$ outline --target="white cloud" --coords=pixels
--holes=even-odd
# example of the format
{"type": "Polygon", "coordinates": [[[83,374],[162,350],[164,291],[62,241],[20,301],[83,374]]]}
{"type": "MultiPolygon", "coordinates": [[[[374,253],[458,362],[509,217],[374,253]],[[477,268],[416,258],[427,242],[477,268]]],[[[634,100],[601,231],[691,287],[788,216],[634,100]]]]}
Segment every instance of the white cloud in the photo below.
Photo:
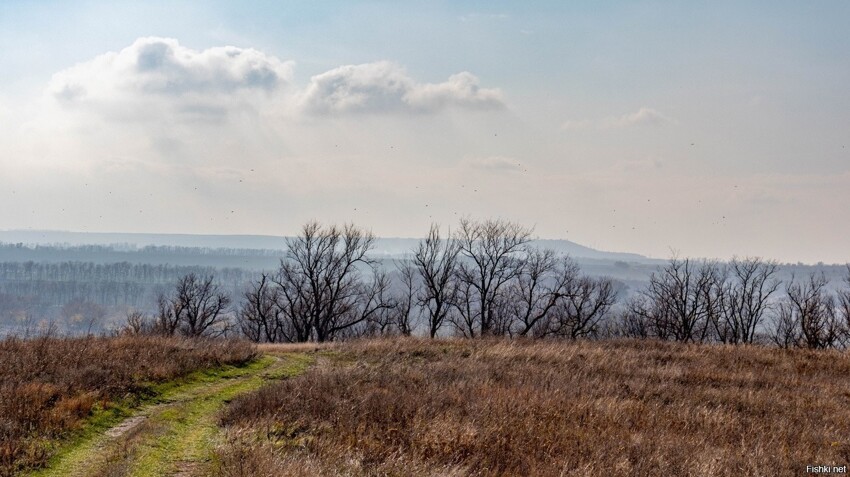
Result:
{"type": "Polygon", "coordinates": [[[671,118],[656,110],[646,107],[642,107],[636,112],[623,115],[619,118],[606,120],[613,127],[628,127],[642,125],[651,125],[655,126],[675,122],[671,118]]]}
{"type": "MultiPolygon", "coordinates": [[[[517,174],[481,172],[513,169],[512,159],[494,157],[503,149],[494,147],[480,156],[495,156],[460,165],[456,158],[474,154],[473,139],[491,136],[509,116],[469,113],[476,110],[505,107],[499,90],[482,88],[474,75],[463,72],[432,84],[410,76],[400,66],[385,62],[336,68],[300,86],[293,83],[292,64],[256,50],[233,48],[189,49],[170,39],[142,38],[120,51],[100,55],[56,73],[37,98],[32,98],[24,109],[0,93],[0,121],[11,124],[0,131],[0,199],[11,205],[0,211],[0,221],[12,227],[124,230],[216,231],[234,233],[279,233],[305,219],[318,216],[340,221],[364,218],[351,215],[353,206],[369,220],[388,214],[397,216],[410,203],[395,201],[432,187],[445,188],[445,174],[474,175],[482,182],[509,179],[517,174]],[[396,114],[354,114],[359,111],[382,111],[396,114]]],[[[408,222],[430,217],[411,214],[408,222]]]]}
{"type": "Polygon", "coordinates": [[[293,64],[256,50],[228,46],[197,50],[180,45],[176,39],[149,37],[139,39],[119,52],[109,52],[56,73],[46,89],[47,100],[65,111],[80,111],[94,114],[110,121],[158,121],[165,115],[169,121],[219,121],[236,112],[270,111],[276,114],[330,114],[368,112],[434,113],[451,108],[471,110],[490,110],[504,107],[501,90],[480,87],[479,78],[468,72],[460,72],[439,83],[420,83],[413,79],[398,65],[385,61],[355,65],[344,65],[315,76],[301,91],[292,84],[293,64]]]}
{"type": "Polygon", "coordinates": [[[132,45],[118,52],[110,52],[54,74],[47,89],[47,95],[64,108],[94,111],[108,117],[118,116],[133,119],[147,116],[159,108],[164,108],[170,113],[176,112],[191,118],[214,118],[226,115],[233,106],[251,102],[259,95],[270,93],[290,83],[292,64],[255,50],[226,46],[197,51],[183,46],[175,39],[150,37],[137,39],[132,45]]]}
{"type": "Polygon", "coordinates": [[[315,114],[374,112],[434,112],[451,107],[487,110],[504,108],[501,90],[481,88],[477,77],[465,71],[451,76],[447,81],[439,83],[417,83],[399,66],[390,62],[382,61],[372,63],[343,66],[313,77],[302,96],[302,105],[308,111],[315,114]]]}
{"type": "MultiPolygon", "coordinates": [[[[197,167],[226,167],[236,163],[252,165],[282,163],[284,157],[325,157],[400,150],[415,151],[423,150],[415,124],[423,126],[444,141],[429,140],[426,145],[445,149],[461,140],[452,134],[469,126],[469,120],[455,125],[433,114],[450,109],[483,109],[504,107],[498,90],[480,88],[476,77],[466,72],[453,75],[447,81],[434,84],[417,82],[395,64],[384,62],[339,67],[315,77],[302,89],[293,83],[293,64],[253,49],[223,47],[195,50],[181,45],[176,39],[141,38],[120,51],[106,53],[56,73],[45,87],[41,100],[16,126],[20,134],[1,131],[12,139],[2,141],[6,158],[25,156],[30,166],[44,171],[60,168],[97,170],[121,156],[128,167],[155,170],[175,177],[180,174],[197,175],[197,167]],[[360,111],[393,111],[406,113],[406,125],[399,125],[400,118],[377,115],[343,123],[320,120],[329,115],[360,111]],[[373,135],[375,130],[396,130],[392,145],[384,145],[385,138],[373,135]],[[329,135],[344,148],[323,149],[321,145],[329,135]],[[319,121],[303,119],[317,113],[319,121]]],[[[4,101],[0,101],[0,124],[4,119],[4,101]]]]}
{"type": "Polygon", "coordinates": [[[570,120],[562,123],[561,128],[565,130],[590,129],[606,129],[627,128],[639,126],[661,126],[665,124],[677,124],[676,120],[657,110],[646,107],[641,107],[638,111],[621,115],[616,117],[610,117],[598,120],[583,119],[579,120],[570,120]]]}

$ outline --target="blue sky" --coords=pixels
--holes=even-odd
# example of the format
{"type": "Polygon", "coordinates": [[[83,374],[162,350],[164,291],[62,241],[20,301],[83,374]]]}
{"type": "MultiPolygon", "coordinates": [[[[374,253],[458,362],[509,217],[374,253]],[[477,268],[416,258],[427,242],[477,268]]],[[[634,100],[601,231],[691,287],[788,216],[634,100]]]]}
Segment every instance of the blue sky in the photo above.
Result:
{"type": "Polygon", "coordinates": [[[787,261],[849,261],[850,109],[850,3],[841,2],[534,2],[224,2],[5,2],[0,5],[0,161],[0,227],[110,231],[289,234],[304,220],[355,221],[387,236],[420,236],[432,220],[449,226],[461,215],[500,216],[534,225],[541,238],[568,238],[594,247],[664,256],[673,249],[688,255],[725,258],[735,255],[761,255],[787,261]],[[160,70],[143,72],[133,66],[154,51],[160,70]]]}

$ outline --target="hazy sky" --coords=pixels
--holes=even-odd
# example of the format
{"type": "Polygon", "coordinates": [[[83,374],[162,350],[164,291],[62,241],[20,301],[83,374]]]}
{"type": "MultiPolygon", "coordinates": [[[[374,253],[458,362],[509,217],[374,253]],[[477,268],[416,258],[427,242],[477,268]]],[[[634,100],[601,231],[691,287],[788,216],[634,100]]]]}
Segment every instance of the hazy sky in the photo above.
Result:
{"type": "Polygon", "coordinates": [[[665,257],[674,249],[685,255],[722,258],[754,254],[788,261],[850,262],[850,1],[571,2],[381,2],[105,2],[2,1],[0,11],[0,229],[58,229],[84,231],[255,234],[293,234],[305,220],[354,221],[384,236],[422,236],[432,221],[452,226],[459,216],[502,217],[533,225],[542,238],[567,238],[596,248],[665,257]]]}

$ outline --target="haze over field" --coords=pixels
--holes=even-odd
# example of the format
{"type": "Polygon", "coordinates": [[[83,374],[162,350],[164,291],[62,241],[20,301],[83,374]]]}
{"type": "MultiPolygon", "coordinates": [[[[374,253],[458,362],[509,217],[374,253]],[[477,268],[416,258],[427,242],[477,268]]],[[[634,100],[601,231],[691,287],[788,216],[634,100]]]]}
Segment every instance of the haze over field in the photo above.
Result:
{"type": "Polygon", "coordinates": [[[850,260],[846,237],[850,234],[850,143],[850,61],[850,5],[846,2],[709,2],[676,6],[654,2],[541,2],[532,6],[510,2],[322,2],[148,2],[26,2],[15,0],[0,3],[0,221],[0,229],[21,229],[235,235],[294,235],[304,221],[355,222],[384,237],[423,237],[430,221],[454,225],[460,216],[501,217],[533,226],[540,238],[567,239],[601,250],[632,252],[656,258],[669,256],[671,248],[686,256],[729,258],[734,255],[758,255],[785,261],[840,263],[850,260]]]}

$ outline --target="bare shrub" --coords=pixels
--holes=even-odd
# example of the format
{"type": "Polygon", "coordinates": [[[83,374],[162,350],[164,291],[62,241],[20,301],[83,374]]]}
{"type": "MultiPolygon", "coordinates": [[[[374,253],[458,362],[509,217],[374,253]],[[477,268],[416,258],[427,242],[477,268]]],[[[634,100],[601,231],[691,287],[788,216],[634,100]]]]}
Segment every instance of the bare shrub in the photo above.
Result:
{"type": "Polygon", "coordinates": [[[142,335],[150,335],[156,333],[156,323],[141,311],[134,310],[129,312],[128,312],[125,318],[125,325],[119,331],[120,334],[135,336],[142,335]]]}

